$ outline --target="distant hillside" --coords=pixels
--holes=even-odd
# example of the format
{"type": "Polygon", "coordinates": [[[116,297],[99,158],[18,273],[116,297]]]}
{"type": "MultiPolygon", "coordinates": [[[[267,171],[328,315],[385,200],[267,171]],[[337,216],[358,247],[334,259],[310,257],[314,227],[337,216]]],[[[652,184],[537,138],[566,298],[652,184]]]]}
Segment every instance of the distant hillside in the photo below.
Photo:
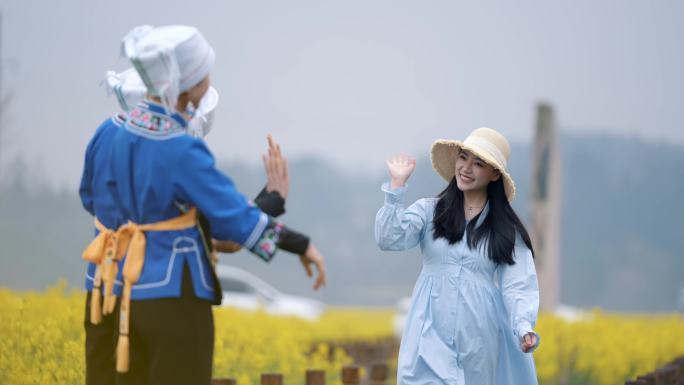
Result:
{"type": "MultiPolygon", "coordinates": [[[[563,183],[562,300],[567,304],[581,306],[601,306],[610,310],[633,311],[668,311],[676,309],[679,292],[684,286],[684,207],[679,201],[684,194],[684,147],[653,143],[607,135],[562,135],[563,183]]],[[[283,252],[269,265],[243,252],[222,256],[222,261],[249,269],[284,291],[313,296],[331,303],[392,304],[401,296],[409,295],[421,265],[418,251],[395,253],[379,251],[373,239],[374,214],[382,203],[381,183],[387,179],[385,171],[374,175],[366,170],[358,174],[340,171],[336,166],[316,158],[302,158],[291,160],[291,195],[283,221],[309,234],[328,258],[330,284],[323,292],[314,294],[295,258],[283,252]]],[[[82,285],[84,266],[79,254],[91,235],[91,220],[80,206],[76,191],[58,193],[27,187],[25,182],[17,181],[0,192],[0,285],[18,288],[44,287],[65,276],[75,286],[82,285]]],[[[514,208],[526,220],[529,177],[529,145],[514,144],[510,168],[519,188],[514,208]]],[[[407,204],[423,196],[435,196],[445,185],[432,170],[425,153],[410,183],[407,204]]],[[[265,182],[261,165],[229,163],[221,165],[244,193],[253,197],[265,182]]]]}

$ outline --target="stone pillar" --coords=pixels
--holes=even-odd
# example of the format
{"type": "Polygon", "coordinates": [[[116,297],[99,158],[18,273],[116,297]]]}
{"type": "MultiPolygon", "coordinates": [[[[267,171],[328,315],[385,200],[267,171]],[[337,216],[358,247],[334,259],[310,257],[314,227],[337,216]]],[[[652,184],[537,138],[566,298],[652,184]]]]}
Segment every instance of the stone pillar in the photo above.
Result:
{"type": "Polygon", "coordinates": [[[561,208],[561,181],[560,152],[552,106],[541,102],[537,107],[537,122],[532,161],[531,190],[531,228],[530,234],[535,252],[535,259],[540,289],[540,308],[544,311],[554,311],[560,303],[560,230],[561,208]]]}

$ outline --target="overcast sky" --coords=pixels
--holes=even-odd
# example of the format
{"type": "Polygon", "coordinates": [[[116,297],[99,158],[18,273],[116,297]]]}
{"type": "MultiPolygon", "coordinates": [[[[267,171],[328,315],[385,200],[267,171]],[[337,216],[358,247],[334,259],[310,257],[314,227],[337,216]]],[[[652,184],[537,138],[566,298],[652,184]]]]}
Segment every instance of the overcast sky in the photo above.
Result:
{"type": "Polygon", "coordinates": [[[190,24],[199,28],[218,53],[211,79],[221,96],[213,131],[207,139],[218,158],[258,161],[266,133],[273,132],[289,156],[324,155],[350,169],[379,169],[388,153],[401,151],[423,156],[436,138],[463,139],[472,128],[493,126],[515,141],[531,139],[535,102],[546,99],[554,105],[560,127],[565,130],[618,132],[656,140],[684,143],[682,104],[684,97],[684,2],[680,1],[408,1],[347,0],[343,1],[191,1],[2,0],[2,88],[14,97],[5,113],[0,158],[4,164],[21,153],[32,165],[42,170],[54,183],[75,188],[81,173],[84,148],[97,125],[117,109],[115,98],[108,98],[99,84],[107,69],[123,70],[129,66],[119,55],[119,40],[136,25],[190,24]]]}

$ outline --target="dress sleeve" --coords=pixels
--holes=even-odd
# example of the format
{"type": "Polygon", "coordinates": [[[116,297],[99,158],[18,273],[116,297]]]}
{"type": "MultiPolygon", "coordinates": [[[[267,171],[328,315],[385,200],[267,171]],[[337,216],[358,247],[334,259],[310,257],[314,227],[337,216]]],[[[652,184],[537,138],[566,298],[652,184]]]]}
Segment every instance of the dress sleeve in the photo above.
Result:
{"type": "Polygon", "coordinates": [[[375,238],[377,243],[381,250],[386,250],[399,251],[409,249],[418,245],[424,236],[427,220],[426,200],[422,199],[417,201],[407,209],[404,208],[403,200],[404,200],[405,187],[398,188],[394,190],[390,190],[389,183],[384,183],[381,190],[385,192],[385,199],[384,204],[380,209],[376,215],[375,224],[375,238]]]}
{"type": "Polygon", "coordinates": [[[539,306],[539,290],[535,266],[531,250],[523,242],[518,235],[514,252],[514,265],[502,264],[499,268],[499,283],[508,315],[510,324],[518,340],[522,339],[525,334],[532,332],[537,336],[537,343],[533,350],[539,346],[540,336],[533,330],[536,323],[539,306]]]}

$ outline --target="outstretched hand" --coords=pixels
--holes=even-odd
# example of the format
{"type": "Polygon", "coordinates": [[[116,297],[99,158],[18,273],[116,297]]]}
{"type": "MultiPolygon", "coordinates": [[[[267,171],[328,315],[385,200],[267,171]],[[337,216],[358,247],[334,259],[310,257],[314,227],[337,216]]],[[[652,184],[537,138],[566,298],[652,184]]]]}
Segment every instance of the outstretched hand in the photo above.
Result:
{"type": "Polygon", "coordinates": [[[289,191],[289,179],[287,159],[283,157],[279,145],[275,142],[269,133],[267,137],[268,143],[268,153],[263,155],[262,156],[267,177],[267,186],[266,188],[268,192],[277,191],[283,199],[286,199],[289,191]]]}
{"type": "Polygon", "coordinates": [[[523,336],[521,343],[521,347],[523,352],[526,353],[530,352],[535,346],[537,343],[537,337],[535,333],[530,332],[523,336]]]}
{"type": "Polygon", "coordinates": [[[324,258],[317,249],[312,243],[310,243],[305,253],[305,254],[299,256],[301,262],[305,269],[308,277],[313,277],[313,271],[311,265],[313,264],[316,268],[318,272],[313,288],[314,290],[318,290],[321,287],[325,286],[326,282],[326,278],[325,263],[324,258]]]}
{"type": "Polygon", "coordinates": [[[386,162],[391,179],[391,188],[394,189],[399,187],[403,187],[415,169],[416,163],[416,159],[411,156],[403,154],[393,155],[390,159],[386,159],[386,162]]]}

